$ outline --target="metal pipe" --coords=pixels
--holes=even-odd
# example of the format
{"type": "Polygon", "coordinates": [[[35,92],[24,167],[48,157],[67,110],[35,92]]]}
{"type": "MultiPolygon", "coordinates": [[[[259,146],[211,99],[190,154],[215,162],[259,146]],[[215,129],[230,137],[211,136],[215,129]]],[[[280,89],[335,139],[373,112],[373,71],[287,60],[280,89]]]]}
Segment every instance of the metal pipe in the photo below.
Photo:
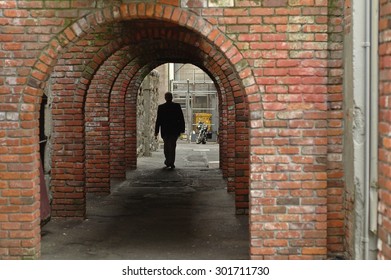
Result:
{"type": "Polygon", "coordinates": [[[364,245],[364,259],[367,260],[369,255],[369,209],[370,177],[371,142],[370,132],[371,130],[371,124],[370,120],[371,114],[371,49],[371,20],[372,0],[366,0],[365,17],[365,41],[363,45],[365,49],[365,65],[364,69],[365,76],[364,80],[365,86],[365,146],[364,173],[364,223],[363,236],[362,241],[364,245]]]}
{"type": "Polygon", "coordinates": [[[186,101],[186,106],[187,124],[187,142],[190,143],[191,139],[191,127],[192,119],[191,121],[190,103],[190,82],[191,81],[187,80],[187,84],[186,101]]]}

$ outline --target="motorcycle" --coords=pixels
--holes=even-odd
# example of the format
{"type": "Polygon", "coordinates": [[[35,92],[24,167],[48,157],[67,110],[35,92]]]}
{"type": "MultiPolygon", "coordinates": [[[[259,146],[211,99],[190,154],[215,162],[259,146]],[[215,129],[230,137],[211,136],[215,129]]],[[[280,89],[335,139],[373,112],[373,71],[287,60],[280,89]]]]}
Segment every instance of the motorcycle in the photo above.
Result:
{"type": "Polygon", "coordinates": [[[197,126],[199,132],[196,140],[196,144],[201,144],[199,143],[206,144],[207,139],[207,135],[208,125],[202,122],[199,122],[197,126]]]}

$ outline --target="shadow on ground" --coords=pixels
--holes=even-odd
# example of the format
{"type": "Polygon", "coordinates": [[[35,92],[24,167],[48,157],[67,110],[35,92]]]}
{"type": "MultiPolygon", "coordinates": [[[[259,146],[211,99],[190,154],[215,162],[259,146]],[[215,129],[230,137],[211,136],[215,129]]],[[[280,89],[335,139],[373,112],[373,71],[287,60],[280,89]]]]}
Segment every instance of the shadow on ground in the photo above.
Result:
{"type": "Polygon", "coordinates": [[[218,159],[218,145],[201,145],[184,144],[178,146],[176,168],[172,170],[162,169],[162,151],[154,152],[152,157],[138,159],[138,170],[128,171],[126,181],[112,183],[112,194],[105,196],[87,195],[87,219],[83,221],[58,219],[54,219],[42,228],[42,259],[211,259],[247,259],[249,243],[248,234],[248,217],[235,215],[233,195],[227,193],[226,186],[219,169],[208,168],[209,159],[218,159]]]}

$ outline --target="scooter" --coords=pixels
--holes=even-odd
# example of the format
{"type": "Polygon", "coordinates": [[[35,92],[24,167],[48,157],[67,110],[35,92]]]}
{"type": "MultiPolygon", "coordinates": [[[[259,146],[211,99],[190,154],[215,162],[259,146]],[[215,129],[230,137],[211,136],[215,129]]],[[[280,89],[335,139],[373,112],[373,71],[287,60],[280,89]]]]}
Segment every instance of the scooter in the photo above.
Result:
{"type": "Polygon", "coordinates": [[[208,125],[202,122],[199,122],[197,126],[199,132],[196,140],[196,144],[201,144],[199,143],[206,144],[207,139],[207,135],[208,125]]]}

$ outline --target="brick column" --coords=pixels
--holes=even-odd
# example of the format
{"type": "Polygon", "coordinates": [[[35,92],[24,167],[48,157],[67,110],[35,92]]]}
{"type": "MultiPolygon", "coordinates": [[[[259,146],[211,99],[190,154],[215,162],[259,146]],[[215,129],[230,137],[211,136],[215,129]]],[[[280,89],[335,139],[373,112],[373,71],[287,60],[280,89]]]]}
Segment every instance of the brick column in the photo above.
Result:
{"type": "MultiPolygon", "coordinates": [[[[38,144],[33,144],[38,142],[38,122],[36,119],[39,108],[34,104],[30,103],[26,103],[21,106],[21,111],[17,111],[18,106],[14,104],[0,102],[0,259],[26,259],[37,258],[40,253],[40,223],[39,192],[39,161],[38,144]]],[[[34,95],[39,93],[39,91],[32,89],[27,90],[34,95]]]]}
{"type": "Polygon", "coordinates": [[[110,170],[109,129],[109,109],[110,85],[105,87],[105,82],[110,78],[109,73],[101,72],[100,75],[95,75],[93,81],[88,90],[85,107],[85,121],[86,153],[86,184],[87,192],[102,193],[110,193],[110,170]]]}

